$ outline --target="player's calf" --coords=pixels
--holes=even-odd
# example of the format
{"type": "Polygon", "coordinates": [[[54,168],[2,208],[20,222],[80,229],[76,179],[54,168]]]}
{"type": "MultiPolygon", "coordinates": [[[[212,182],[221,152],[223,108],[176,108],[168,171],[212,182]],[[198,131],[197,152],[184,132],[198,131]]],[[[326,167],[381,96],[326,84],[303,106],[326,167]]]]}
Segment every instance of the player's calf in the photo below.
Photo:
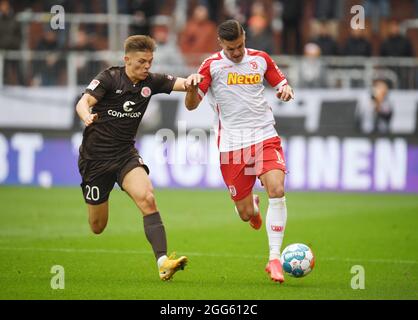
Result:
{"type": "Polygon", "coordinates": [[[104,230],[107,224],[107,221],[105,222],[98,220],[89,220],[90,227],[93,233],[97,234],[101,234],[104,230]]]}
{"type": "Polygon", "coordinates": [[[244,222],[248,221],[253,217],[255,213],[254,202],[252,193],[249,194],[249,195],[244,198],[240,200],[235,201],[235,210],[236,212],[244,222]]]}
{"type": "Polygon", "coordinates": [[[247,222],[249,221],[254,214],[254,208],[248,207],[243,207],[237,208],[239,207],[235,206],[235,211],[242,221],[247,222]]]}
{"type": "Polygon", "coordinates": [[[249,196],[242,200],[235,202],[236,206],[234,207],[236,212],[244,222],[249,222],[252,228],[259,230],[262,224],[262,219],[259,210],[259,199],[258,195],[249,194],[249,196]]]}
{"type": "Polygon", "coordinates": [[[107,201],[98,205],[92,205],[88,204],[88,209],[89,217],[88,219],[90,227],[93,233],[98,234],[102,233],[104,230],[107,224],[108,220],[108,203],[107,201]]]}

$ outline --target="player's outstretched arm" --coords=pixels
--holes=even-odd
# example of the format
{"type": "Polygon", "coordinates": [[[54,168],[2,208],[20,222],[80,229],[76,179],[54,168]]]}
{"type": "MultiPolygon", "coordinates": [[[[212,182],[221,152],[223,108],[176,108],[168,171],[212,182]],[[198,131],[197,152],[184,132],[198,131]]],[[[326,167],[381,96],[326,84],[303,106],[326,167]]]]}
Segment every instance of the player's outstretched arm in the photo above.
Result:
{"type": "Polygon", "coordinates": [[[192,74],[187,77],[187,79],[179,77],[176,80],[173,87],[173,91],[180,91],[184,92],[189,90],[190,86],[195,85],[197,86],[203,79],[205,77],[200,74],[192,74]]]}
{"type": "Polygon", "coordinates": [[[83,122],[87,126],[91,125],[93,122],[97,120],[98,116],[97,114],[93,114],[90,112],[90,108],[97,103],[97,99],[91,95],[87,93],[85,93],[78,102],[76,106],[76,110],[78,115],[83,122]]]}
{"type": "Polygon", "coordinates": [[[283,85],[278,91],[276,95],[278,99],[282,100],[282,101],[286,102],[292,99],[294,99],[294,93],[293,89],[290,85],[286,84],[287,85],[283,85]]]}

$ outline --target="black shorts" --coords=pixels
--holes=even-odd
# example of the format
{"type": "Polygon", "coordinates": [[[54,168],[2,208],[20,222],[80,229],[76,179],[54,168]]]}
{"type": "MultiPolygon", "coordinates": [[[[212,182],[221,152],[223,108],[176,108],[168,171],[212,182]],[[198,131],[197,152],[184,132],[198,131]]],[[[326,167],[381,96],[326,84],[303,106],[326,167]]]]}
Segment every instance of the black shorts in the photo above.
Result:
{"type": "Polygon", "coordinates": [[[116,181],[123,191],[122,184],[123,180],[126,174],[136,167],[143,167],[149,175],[149,169],[143,162],[142,158],[136,153],[128,153],[130,154],[117,159],[107,160],[93,160],[85,159],[80,156],[78,162],[79,171],[82,178],[81,186],[84,198],[86,203],[94,205],[100,204],[108,200],[110,192],[111,192],[116,181]]]}

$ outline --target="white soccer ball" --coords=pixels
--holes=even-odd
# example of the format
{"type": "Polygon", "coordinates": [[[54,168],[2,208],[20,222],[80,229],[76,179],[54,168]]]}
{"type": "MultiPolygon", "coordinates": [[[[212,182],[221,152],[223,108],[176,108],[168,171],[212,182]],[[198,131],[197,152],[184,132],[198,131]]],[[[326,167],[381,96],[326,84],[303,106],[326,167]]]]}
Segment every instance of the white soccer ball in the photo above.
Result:
{"type": "Polygon", "coordinates": [[[296,277],[303,277],[310,273],[314,267],[315,263],[315,258],[313,253],[311,249],[307,245],[299,243],[288,245],[284,250],[281,255],[281,263],[283,267],[284,272],[291,276],[296,277]]]}

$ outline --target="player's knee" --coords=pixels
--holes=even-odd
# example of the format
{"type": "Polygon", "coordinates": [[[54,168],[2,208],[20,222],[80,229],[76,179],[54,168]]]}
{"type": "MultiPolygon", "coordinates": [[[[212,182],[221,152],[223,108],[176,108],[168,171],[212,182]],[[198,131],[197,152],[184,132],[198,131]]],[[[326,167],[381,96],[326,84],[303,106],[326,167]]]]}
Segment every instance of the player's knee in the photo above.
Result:
{"type": "Polygon", "coordinates": [[[254,214],[254,209],[250,207],[243,207],[238,210],[240,218],[245,222],[249,221],[254,214]]]}
{"type": "Polygon", "coordinates": [[[285,194],[284,186],[280,185],[279,185],[268,189],[268,194],[269,198],[280,198],[284,196],[285,194]]]}
{"type": "Polygon", "coordinates": [[[138,200],[139,200],[139,204],[141,208],[143,207],[148,208],[152,208],[156,206],[155,202],[155,198],[154,193],[152,189],[149,189],[142,194],[138,200]]]}

